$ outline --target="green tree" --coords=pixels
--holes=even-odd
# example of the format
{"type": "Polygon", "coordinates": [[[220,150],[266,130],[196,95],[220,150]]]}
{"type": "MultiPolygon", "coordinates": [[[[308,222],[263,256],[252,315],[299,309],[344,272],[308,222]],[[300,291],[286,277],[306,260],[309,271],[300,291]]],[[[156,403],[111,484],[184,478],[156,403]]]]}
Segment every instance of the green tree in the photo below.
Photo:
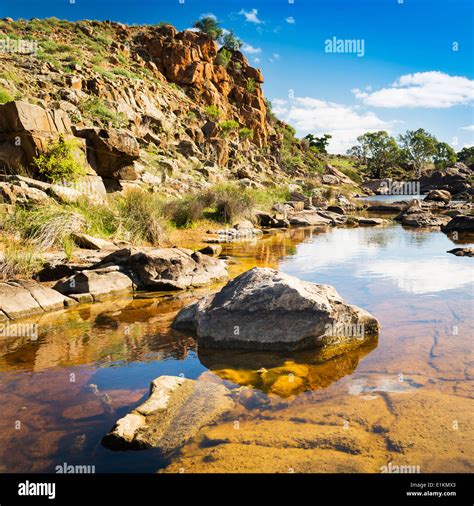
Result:
{"type": "Polygon", "coordinates": [[[453,148],[449,144],[442,142],[438,142],[436,146],[436,152],[434,156],[434,164],[437,169],[443,169],[447,167],[451,166],[456,162],[457,158],[456,154],[453,148]]]}
{"type": "Polygon", "coordinates": [[[218,22],[214,17],[210,16],[204,16],[195,22],[193,26],[214,39],[218,40],[223,36],[223,31],[218,22]]]}
{"type": "Polygon", "coordinates": [[[474,164],[474,146],[470,146],[472,147],[464,147],[461,151],[457,153],[457,160],[469,166],[474,164]]]}
{"type": "Polygon", "coordinates": [[[232,57],[232,55],[231,51],[230,51],[224,47],[220,49],[216,58],[216,63],[224,67],[226,69],[232,57]]]}
{"type": "Polygon", "coordinates": [[[235,34],[233,30],[228,31],[230,32],[225,32],[220,38],[223,47],[229,51],[236,51],[240,49],[242,47],[243,43],[235,34]]]}
{"type": "Polygon", "coordinates": [[[401,145],[401,151],[402,157],[406,162],[411,163],[419,176],[424,166],[434,158],[437,152],[438,141],[435,137],[421,128],[417,130],[409,131],[399,136],[399,141],[401,145]]]}
{"type": "Polygon", "coordinates": [[[321,137],[317,137],[312,134],[308,134],[305,138],[307,141],[310,147],[315,149],[319,153],[327,153],[327,148],[329,141],[332,137],[330,134],[325,134],[321,137]]]}
{"type": "Polygon", "coordinates": [[[388,135],[387,131],[378,131],[376,132],[368,132],[358,137],[358,144],[348,150],[348,154],[355,156],[362,160],[367,166],[373,177],[378,178],[382,178],[387,169],[397,164],[400,154],[399,148],[394,138],[388,135]]]}

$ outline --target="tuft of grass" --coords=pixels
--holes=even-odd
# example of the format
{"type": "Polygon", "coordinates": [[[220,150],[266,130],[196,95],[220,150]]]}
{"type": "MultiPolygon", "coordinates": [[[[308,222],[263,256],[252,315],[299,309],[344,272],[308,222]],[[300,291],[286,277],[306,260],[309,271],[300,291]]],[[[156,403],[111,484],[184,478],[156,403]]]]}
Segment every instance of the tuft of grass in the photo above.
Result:
{"type": "Polygon", "coordinates": [[[136,74],[126,69],[118,67],[115,67],[112,71],[113,75],[117,75],[128,78],[129,79],[134,79],[136,80],[141,78],[136,74]]]}
{"type": "Polygon", "coordinates": [[[44,261],[34,245],[22,243],[11,239],[5,246],[3,253],[3,260],[0,264],[0,279],[7,280],[14,278],[30,277],[42,267],[44,261]]]}
{"type": "Polygon", "coordinates": [[[232,56],[232,52],[225,48],[222,48],[219,52],[216,58],[216,63],[226,68],[231,60],[232,56]]]}
{"type": "Polygon", "coordinates": [[[115,75],[114,73],[103,68],[99,66],[94,66],[93,69],[94,71],[103,77],[105,77],[108,79],[113,80],[115,79],[115,75]]]}
{"type": "Polygon", "coordinates": [[[85,227],[85,221],[84,216],[70,209],[66,206],[51,202],[40,207],[31,208],[17,207],[13,215],[7,218],[5,225],[7,231],[19,233],[22,238],[38,248],[43,250],[56,246],[63,246],[68,237],[75,233],[81,232],[85,227]]]}
{"type": "Polygon", "coordinates": [[[156,245],[161,244],[164,238],[162,223],[164,219],[162,211],[162,201],[158,196],[139,189],[133,189],[126,192],[117,199],[116,203],[120,224],[129,239],[133,242],[147,242],[156,245]]]}
{"type": "Polygon", "coordinates": [[[232,223],[239,218],[251,219],[256,205],[255,199],[251,191],[242,188],[236,185],[223,185],[211,190],[214,197],[214,205],[216,212],[217,219],[225,223],[232,223]]]}
{"type": "Polygon", "coordinates": [[[178,228],[190,228],[199,220],[203,219],[205,210],[209,204],[204,195],[200,194],[194,194],[189,196],[167,202],[164,207],[164,213],[178,228]]]}
{"type": "Polygon", "coordinates": [[[256,89],[257,88],[257,84],[254,78],[250,78],[247,80],[246,87],[246,88],[249,93],[253,93],[256,89]]]}
{"type": "Polygon", "coordinates": [[[0,104],[4,104],[13,100],[13,98],[8,91],[3,88],[0,88],[0,104]]]}

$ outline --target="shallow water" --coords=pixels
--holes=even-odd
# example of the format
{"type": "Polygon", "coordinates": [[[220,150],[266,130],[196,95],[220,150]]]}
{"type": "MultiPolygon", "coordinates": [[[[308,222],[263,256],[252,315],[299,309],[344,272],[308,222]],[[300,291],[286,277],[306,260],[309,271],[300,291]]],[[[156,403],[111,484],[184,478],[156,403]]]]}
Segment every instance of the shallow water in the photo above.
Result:
{"type": "Polygon", "coordinates": [[[154,472],[167,466],[168,471],[204,472],[275,471],[379,471],[384,463],[421,465],[421,471],[473,471],[474,450],[473,399],[473,260],[445,253],[455,245],[441,232],[413,231],[394,225],[385,227],[318,229],[295,229],[254,242],[226,245],[225,253],[232,256],[231,276],[257,265],[276,268],[309,281],[333,285],[348,302],[361,306],[380,319],[382,330],[377,342],[328,361],[308,352],[290,355],[216,352],[198,352],[192,338],[169,329],[176,311],[207,291],[201,290],[175,296],[157,294],[87,306],[28,320],[38,324],[38,338],[0,338],[0,470],[4,472],[55,472],[55,467],[63,463],[95,466],[95,472],[154,472]],[[101,446],[100,441],[116,420],[139,404],[147,395],[150,381],[163,374],[182,375],[198,380],[223,382],[231,388],[237,407],[217,426],[205,429],[177,455],[165,458],[154,450],[135,452],[112,452],[101,446]]]}

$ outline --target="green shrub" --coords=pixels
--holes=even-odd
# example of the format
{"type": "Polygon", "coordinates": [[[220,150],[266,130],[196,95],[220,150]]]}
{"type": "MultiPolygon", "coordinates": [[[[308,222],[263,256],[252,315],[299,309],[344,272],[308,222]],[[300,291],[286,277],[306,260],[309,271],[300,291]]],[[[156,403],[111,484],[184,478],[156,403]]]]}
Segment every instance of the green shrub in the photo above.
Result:
{"type": "Polygon", "coordinates": [[[206,199],[208,204],[215,209],[215,218],[219,221],[232,224],[236,218],[245,218],[250,219],[256,203],[251,191],[236,185],[229,184],[217,186],[207,191],[206,199]]]}
{"type": "Polygon", "coordinates": [[[233,120],[227,120],[229,121],[224,121],[219,123],[219,128],[221,132],[224,136],[227,136],[230,132],[234,131],[239,128],[239,123],[233,120]]]}
{"type": "Polygon", "coordinates": [[[254,133],[255,132],[251,129],[247,128],[244,127],[239,130],[239,137],[243,140],[249,139],[253,139],[254,133]]]}
{"type": "Polygon", "coordinates": [[[9,102],[13,100],[13,98],[9,93],[8,91],[3,88],[0,88],[0,104],[3,104],[9,102]]]}
{"type": "Polygon", "coordinates": [[[252,93],[256,90],[257,86],[257,84],[254,78],[250,78],[247,80],[246,87],[247,91],[251,93],[252,93]]]}
{"type": "Polygon", "coordinates": [[[224,47],[219,51],[219,52],[217,56],[216,61],[217,64],[222,66],[226,69],[232,57],[232,55],[231,51],[230,51],[224,47]]]}
{"type": "Polygon", "coordinates": [[[205,108],[205,113],[208,117],[209,119],[214,120],[218,120],[223,114],[223,112],[215,105],[210,105],[205,108]]]}
{"type": "Polygon", "coordinates": [[[34,159],[34,162],[41,174],[48,180],[54,183],[75,181],[85,176],[85,172],[84,163],[80,163],[78,160],[79,151],[77,145],[74,141],[66,141],[61,134],[57,141],[51,142],[48,147],[47,152],[34,159]]]}
{"type": "Polygon", "coordinates": [[[122,128],[128,126],[128,119],[124,113],[116,113],[110,110],[104,102],[99,97],[91,97],[82,104],[82,110],[94,119],[106,124],[110,123],[115,128],[122,128]]]}

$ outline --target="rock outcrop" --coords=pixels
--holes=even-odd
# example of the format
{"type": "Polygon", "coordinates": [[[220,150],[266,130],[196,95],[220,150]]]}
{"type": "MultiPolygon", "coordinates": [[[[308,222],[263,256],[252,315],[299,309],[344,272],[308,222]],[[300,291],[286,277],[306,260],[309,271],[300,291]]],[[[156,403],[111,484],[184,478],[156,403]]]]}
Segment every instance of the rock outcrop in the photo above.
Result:
{"type": "Polygon", "coordinates": [[[165,248],[136,250],[132,248],[126,248],[113,253],[103,258],[96,268],[109,265],[119,266],[121,270],[127,273],[140,290],[182,290],[193,287],[198,287],[227,277],[227,267],[223,261],[198,252],[183,248],[165,248]]]}
{"type": "Polygon", "coordinates": [[[45,151],[50,141],[61,134],[72,137],[71,125],[68,115],[62,110],[46,110],[38,106],[22,101],[12,101],[0,106],[0,163],[7,167],[13,172],[21,167],[29,167],[33,163],[33,159],[41,152],[45,151]]]}
{"type": "Polygon", "coordinates": [[[403,225],[411,227],[439,227],[448,223],[451,219],[449,216],[440,214],[433,214],[431,208],[424,205],[417,200],[414,200],[407,209],[406,209],[394,219],[398,221],[403,225]]]}
{"type": "Polygon", "coordinates": [[[470,179],[474,173],[472,169],[467,167],[465,164],[458,162],[452,167],[436,171],[426,176],[421,177],[419,181],[422,193],[426,193],[435,190],[443,190],[448,191],[453,195],[463,192],[471,187],[470,179]]]}
{"type": "Polygon", "coordinates": [[[466,233],[474,233],[474,215],[465,215],[461,214],[452,218],[446,225],[442,227],[443,232],[449,233],[453,232],[466,233]]]}
{"type": "Polygon", "coordinates": [[[242,274],[230,282],[216,294],[205,297],[196,303],[183,309],[177,316],[173,325],[175,329],[188,330],[195,332],[200,347],[260,350],[295,350],[326,347],[339,351],[357,347],[378,332],[378,321],[364,310],[348,304],[341,298],[333,287],[309,283],[268,268],[254,268],[242,274]],[[347,332],[351,327],[358,328],[360,332],[347,332]]]}
{"type": "Polygon", "coordinates": [[[451,200],[451,195],[449,191],[445,190],[433,190],[429,192],[429,194],[425,197],[424,201],[430,201],[441,202],[445,204],[449,204],[451,200]]]}
{"type": "Polygon", "coordinates": [[[149,448],[156,448],[165,454],[169,454],[176,450],[193,437],[203,427],[214,423],[226,412],[232,408],[234,403],[229,396],[229,390],[223,385],[171,376],[160,376],[151,383],[150,396],[146,401],[124,417],[118,420],[113,428],[102,440],[103,445],[112,450],[139,450],[149,448]]]}

